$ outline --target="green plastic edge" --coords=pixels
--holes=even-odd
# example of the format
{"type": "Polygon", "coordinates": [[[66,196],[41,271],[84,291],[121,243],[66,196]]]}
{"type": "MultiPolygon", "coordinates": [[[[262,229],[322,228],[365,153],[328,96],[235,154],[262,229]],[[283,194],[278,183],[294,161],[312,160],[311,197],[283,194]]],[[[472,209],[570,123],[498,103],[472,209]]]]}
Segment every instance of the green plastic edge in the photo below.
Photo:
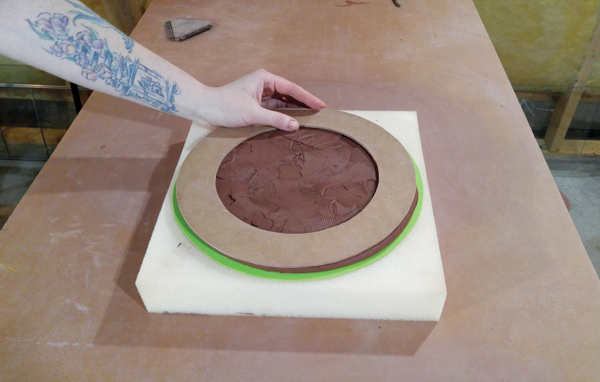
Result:
{"type": "Polygon", "coordinates": [[[415,170],[418,193],[418,201],[412,216],[406,227],[399,236],[380,252],[366,259],[350,265],[336,269],[326,271],[306,273],[283,273],[259,269],[239,263],[221,254],[211,247],[199,237],[193,231],[186,222],[179,208],[176,197],[176,183],[173,190],[173,204],[175,217],[177,222],[187,237],[191,240],[194,245],[211,258],[222,265],[229,268],[243,273],[262,278],[281,280],[300,281],[324,279],[333,277],[348,273],[371,264],[385,256],[391,251],[405,238],[415,225],[421,212],[424,191],[422,178],[417,165],[413,160],[415,170]]]}

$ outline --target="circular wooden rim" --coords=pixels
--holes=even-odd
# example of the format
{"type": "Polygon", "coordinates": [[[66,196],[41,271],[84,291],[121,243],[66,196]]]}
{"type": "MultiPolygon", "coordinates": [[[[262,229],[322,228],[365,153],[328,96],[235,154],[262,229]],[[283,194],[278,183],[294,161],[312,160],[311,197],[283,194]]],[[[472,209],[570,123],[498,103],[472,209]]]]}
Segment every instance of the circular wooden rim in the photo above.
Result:
{"type": "Polygon", "coordinates": [[[285,110],[284,112],[296,118],[301,126],[331,130],[352,138],[367,150],[377,165],[379,176],[377,189],[372,199],[362,212],[343,224],[321,231],[303,234],[286,234],[270,232],[256,228],[238,219],[224,207],[217,194],[215,183],[217,170],[224,157],[241,143],[254,136],[273,129],[264,125],[241,129],[217,129],[204,138],[193,148],[181,167],[177,182],[176,197],[182,216],[191,229],[205,242],[220,253],[248,264],[277,268],[300,268],[320,266],[339,262],[363,252],[384,240],[404,219],[409,212],[415,195],[416,179],[413,163],[405,148],[390,134],[378,125],[359,117],[342,112],[325,109],[320,111],[308,110],[285,110]]]}

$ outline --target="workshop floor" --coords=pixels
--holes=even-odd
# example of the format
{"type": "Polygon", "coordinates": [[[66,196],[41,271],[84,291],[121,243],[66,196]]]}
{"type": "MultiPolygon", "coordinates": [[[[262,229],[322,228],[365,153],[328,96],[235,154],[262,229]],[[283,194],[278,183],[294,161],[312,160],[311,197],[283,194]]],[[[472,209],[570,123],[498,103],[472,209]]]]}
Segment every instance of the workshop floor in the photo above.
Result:
{"type": "Polygon", "coordinates": [[[570,202],[570,214],[596,271],[600,277],[600,157],[589,157],[546,155],[546,160],[560,191],[566,195],[570,202]]]}
{"type": "MultiPolygon", "coordinates": [[[[559,189],[567,196],[571,204],[571,216],[598,275],[600,274],[600,157],[587,157],[548,155],[546,159],[554,177],[559,189]]],[[[0,160],[0,227],[2,227],[43,166],[45,162],[37,161],[0,160]]]]}

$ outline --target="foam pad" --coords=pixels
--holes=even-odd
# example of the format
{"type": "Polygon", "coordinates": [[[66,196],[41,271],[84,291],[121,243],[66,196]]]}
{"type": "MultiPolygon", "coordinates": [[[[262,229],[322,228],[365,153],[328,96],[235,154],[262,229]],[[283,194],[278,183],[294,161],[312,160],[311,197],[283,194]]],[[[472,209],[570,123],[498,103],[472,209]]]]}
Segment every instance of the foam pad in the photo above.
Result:
{"type": "Polygon", "coordinates": [[[304,281],[290,281],[263,279],[234,271],[215,262],[193,245],[183,233],[175,220],[172,201],[172,189],[182,162],[190,151],[210,130],[196,124],[192,125],[169,191],[166,196],[136,282],[138,290],[149,312],[190,313],[218,315],[239,315],[313,317],[438,321],[446,298],[446,289],[420,139],[416,112],[348,111],[379,125],[388,131],[404,145],[421,171],[424,188],[422,211],[412,231],[391,253],[365,268],[331,279],[304,281]]]}

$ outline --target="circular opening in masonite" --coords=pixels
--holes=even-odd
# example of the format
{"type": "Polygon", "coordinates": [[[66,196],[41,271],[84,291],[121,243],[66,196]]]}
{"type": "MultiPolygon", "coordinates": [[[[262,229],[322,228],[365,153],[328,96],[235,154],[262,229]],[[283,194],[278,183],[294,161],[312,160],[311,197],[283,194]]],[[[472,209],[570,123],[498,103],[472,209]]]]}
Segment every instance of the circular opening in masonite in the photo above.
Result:
{"type": "Polygon", "coordinates": [[[228,211],[239,219],[257,228],[273,232],[288,233],[305,233],[321,231],[348,221],[365,208],[374,195],[378,182],[377,166],[368,152],[358,143],[342,134],[322,129],[301,127],[298,131],[288,132],[277,130],[265,132],[245,141],[232,150],[222,161],[217,172],[216,187],[219,198],[228,211]]]}

